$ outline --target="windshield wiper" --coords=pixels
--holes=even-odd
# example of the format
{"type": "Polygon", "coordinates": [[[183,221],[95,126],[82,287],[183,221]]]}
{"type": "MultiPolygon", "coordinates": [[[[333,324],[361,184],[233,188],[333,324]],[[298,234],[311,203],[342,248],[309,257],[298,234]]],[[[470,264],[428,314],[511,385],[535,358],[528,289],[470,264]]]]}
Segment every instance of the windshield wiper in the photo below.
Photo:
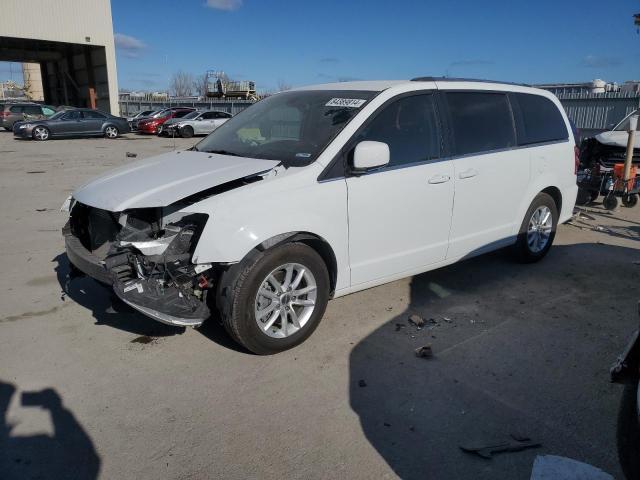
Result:
{"type": "Polygon", "coordinates": [[[206,153],[218,154],[231,156],[235,156],[239,157],[242,156],[236,153],[225,150],[205,150],[206,153]]]}

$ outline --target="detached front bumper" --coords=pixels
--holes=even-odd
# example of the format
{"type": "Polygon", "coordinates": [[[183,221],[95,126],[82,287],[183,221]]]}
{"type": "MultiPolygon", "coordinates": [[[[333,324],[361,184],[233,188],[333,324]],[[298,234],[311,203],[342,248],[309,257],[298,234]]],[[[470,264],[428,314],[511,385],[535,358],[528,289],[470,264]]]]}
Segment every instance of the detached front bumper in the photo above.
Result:
{"type": "Polygon", "coordinates": [[[77,237],[73,234],[68,223],[62,230],[65,242],[65,248],[69,261],[77,270],[101,283],[112,287],[116,295],[125,303],[148,317],[166,324],[184,327],[189,326],[193,327],[201,325],[211,314],[206,300],[207,292],[206,288],[210,286],[210,280],[201,272],[210,269],[211,265],[204,269],[200,266],[189,266],[191,278],[204,283],[206,289],[200,290],[198,298],[188,292],[188,279],[184,279],[184,284],[168,284],[153,277],[144,278],[136,277],[135,270],[127,263],[128,254],[124,254],[103,260],[87,249],[77,237]]]}
{"type": "Polygon", "coordinates": [[[63,230],[63,234],[65,241],[65,248],[67,256],[72,265],[85,274],[104,284],[113,285],[113,276],[105,267],[98,257],[97,257],[83,246],[79,239],[71,234],[70,229],[67,224],[63,230]]]}

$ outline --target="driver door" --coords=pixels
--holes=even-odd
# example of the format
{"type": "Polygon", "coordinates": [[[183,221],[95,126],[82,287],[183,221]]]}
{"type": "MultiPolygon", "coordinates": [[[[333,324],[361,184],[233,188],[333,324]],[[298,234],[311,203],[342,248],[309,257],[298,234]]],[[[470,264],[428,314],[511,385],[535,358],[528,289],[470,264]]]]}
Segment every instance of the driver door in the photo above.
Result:
{"type": "Polygon", "coordinates": [[[428,266],[441,262],[446,258],[453,201],[453,166],[451,160],[443,160],[443,145],[439,118],[434,95],[429,92],[400,97],[384,106],[355,138],[352,147],[364,140],[384,142],[390,147],[390,162],[387,166],[347,178],[349,231],[349,252],[351,271],[351,285],[383,283],[383,279],[428,269],[428,266]]]}
{"type": "Polygon", "coordinates": [[[50,128],[52,133],[58,135],[73,135],[78,133],[81,131],[82,115],[81,111],[77,110],[72,110],[67,112],[56,122],[51,122],[50,128]]]}

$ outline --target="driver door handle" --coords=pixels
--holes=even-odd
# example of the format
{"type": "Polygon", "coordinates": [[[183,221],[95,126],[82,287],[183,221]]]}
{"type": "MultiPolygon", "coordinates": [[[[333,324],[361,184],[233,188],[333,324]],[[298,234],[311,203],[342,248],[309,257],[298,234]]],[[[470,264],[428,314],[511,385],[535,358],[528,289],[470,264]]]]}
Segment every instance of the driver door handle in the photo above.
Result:
{"type": "Polygon", "coordinates": [[[459,178],[462,179],[471,178],[477,176],[479,172],[476,170],[472,168],[469,169],[459,173],[459,178]]]}
{"type": "Polygon", "coordinates": [[[448,182],[450,179],[450,177],[446,175],[436,175],[432,177],[428,180],[429,185],[430,184],[439,184],[448,182]]]}

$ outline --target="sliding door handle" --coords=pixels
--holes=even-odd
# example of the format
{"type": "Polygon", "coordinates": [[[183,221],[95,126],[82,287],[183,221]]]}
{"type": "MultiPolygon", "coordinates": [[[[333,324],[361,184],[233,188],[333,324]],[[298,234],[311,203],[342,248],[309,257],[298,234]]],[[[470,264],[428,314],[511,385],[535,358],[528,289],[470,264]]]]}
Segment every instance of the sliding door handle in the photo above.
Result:
{"type": "Polygon", "coordinates": [[[428,180],[429,185],[430,184],[436,184],[445,183],[449,181],[450,177],[446,175],[436,175],[432,177],[428,180]]]}

